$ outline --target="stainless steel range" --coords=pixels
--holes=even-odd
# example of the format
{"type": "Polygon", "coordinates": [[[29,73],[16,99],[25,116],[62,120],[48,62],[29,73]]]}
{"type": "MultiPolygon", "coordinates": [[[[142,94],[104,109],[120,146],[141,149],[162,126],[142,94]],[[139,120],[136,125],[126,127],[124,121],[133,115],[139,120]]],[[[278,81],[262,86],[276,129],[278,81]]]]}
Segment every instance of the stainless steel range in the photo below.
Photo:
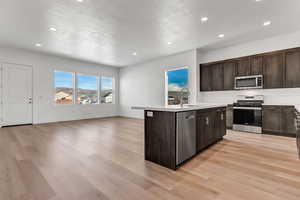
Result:
{"type": "Polygon", "coordinates": [[[233,130],[251,132],[258,133],[262,133],[262,105],[264,101],[264,96],[260,95],[252,96],[247,96],[241,95],[237,97],[237,102],[233,104],[233,130]]]}

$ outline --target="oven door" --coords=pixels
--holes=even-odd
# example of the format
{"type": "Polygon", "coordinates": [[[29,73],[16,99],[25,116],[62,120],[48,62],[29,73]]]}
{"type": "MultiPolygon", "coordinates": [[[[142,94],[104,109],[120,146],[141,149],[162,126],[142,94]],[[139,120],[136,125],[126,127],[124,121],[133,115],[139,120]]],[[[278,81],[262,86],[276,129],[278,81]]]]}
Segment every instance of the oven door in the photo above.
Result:
{"type": "Polygon", "coordinates": [[[242,107],[235,107],[234,110],[234,124],[240,125],[255,126],[261,127],[262,125],[262,112],[261,108],[242,107]]]}

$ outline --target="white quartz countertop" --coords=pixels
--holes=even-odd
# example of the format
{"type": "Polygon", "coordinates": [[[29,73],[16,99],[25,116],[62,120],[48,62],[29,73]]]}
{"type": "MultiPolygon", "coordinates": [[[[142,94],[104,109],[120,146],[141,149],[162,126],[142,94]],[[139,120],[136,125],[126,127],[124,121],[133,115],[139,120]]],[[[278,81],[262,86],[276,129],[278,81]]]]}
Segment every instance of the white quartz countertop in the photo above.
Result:
{"type": "Polygon", "coordinates": [[[182,107],[179,105],[161,106],[134,106],[130,109],[139,110],[143,110],[158,111],[175,112],[189,111],[205,109],[212,108],[222,107],[226,107],[228,105],[226,104],[218,104],[200,103],[202,104],[188,105],[183,105],[183,107],[182,107]]]}

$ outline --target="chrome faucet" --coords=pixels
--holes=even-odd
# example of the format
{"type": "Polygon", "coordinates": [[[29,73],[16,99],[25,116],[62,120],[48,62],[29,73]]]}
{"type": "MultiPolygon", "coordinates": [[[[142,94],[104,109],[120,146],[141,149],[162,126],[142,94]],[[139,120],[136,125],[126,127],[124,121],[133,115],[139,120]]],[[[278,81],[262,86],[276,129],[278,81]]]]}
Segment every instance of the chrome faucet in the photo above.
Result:
{"type": "Polygon", "coordinates": [[[187,88],[182,88],[180,92],[180,106],[183,107],[183,103],[184,93],[186,92],[189,97],[190,93],[188,88],[187,88]]]}

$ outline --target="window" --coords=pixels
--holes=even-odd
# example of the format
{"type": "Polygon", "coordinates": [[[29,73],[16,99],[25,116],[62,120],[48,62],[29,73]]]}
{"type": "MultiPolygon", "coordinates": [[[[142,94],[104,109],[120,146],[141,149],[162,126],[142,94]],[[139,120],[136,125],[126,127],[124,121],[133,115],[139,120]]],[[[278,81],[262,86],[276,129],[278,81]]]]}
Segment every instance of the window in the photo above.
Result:
{"type": "Polygon", "coordinates": [[[77,74],[77,104],[98,104],[98,77],[94,76],[92,76],[77,74]]]}
{"type": "Polygon", "coordinates": [[[101,77],[101,103],[112,104],[113,102],[113,89],[114,79],[111,77],[101,77]]]}
{"type": "Polygon", "coordinates": [[[58,104],[73,104],[74,94],[74,74],[70,72],[60,72],[56,71],[54,72],[55,90],[55,103],[58,104]]]}
{"type": "Polygon", "coordinates": [[[188,69],[186,66],[185,68],[181,68],[173,70],[170,70],[166,71],[167,95],[166,100],[167,98],[167,104],[170,105],[175,105],[180,104],[181,98],[182,95],[183,97],[183,102],[184,104],[188,104],[189,100],[188,98],[189,94],[188,89],[188,82],[189,76],[188,69]]]}

